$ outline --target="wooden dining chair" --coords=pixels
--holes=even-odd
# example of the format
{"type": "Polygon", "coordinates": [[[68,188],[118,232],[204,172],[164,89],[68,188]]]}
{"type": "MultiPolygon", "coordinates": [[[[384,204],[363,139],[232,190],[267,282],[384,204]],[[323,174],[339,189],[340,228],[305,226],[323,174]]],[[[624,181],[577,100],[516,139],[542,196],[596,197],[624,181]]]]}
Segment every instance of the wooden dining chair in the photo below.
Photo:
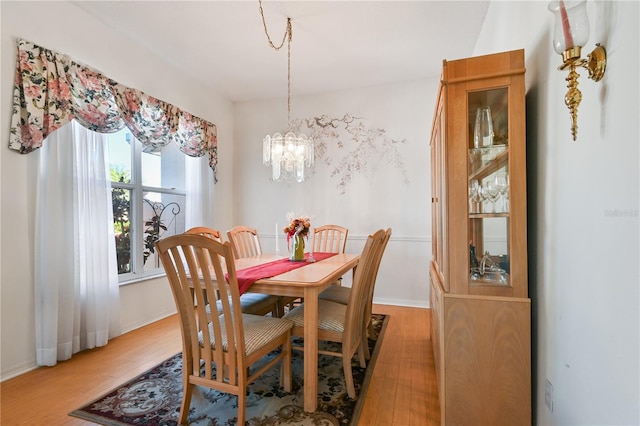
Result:
{"type": "MultiPolygon", "coordinates": [[[[312,241],[311,248],[312,252],[344,253],[345,252],[348,233],[348,229],[342,226],[329,224],[314,228],[312,235],[312,241]]],[[[342,286],[342,276],[331,285],[342,286]]]]}
{"type": "Polygon", "coordinates": [[[206,236],[219,242],[223,242],[222,234],[219,230],[207,227],[201,226],[193,227],[184,232],[187,234],[194,234],[206,236]]]}
{"type": "Polygon", "coordinates": [[[262,254],[262,249],[257,229],[246,226],[240,226],[236,226],[227,231],[228,240],[231,244],[234,256],[237,259],[254,256],[262,254]]]}
{"type": "Polygon", "coordinates": [[[197,385],[236,395],[238,399],[238,424],[244,425],[245,417],[247,386],[281,361],[281,385],[287,393],[291,390],[291,330],[294,324],[287,319],[245,314],[240,311],[239,291],[232,249],[228,242],[222,243],[200,235],[180,234],[156,242],[156,247],[169,281],[179,315],[182,339],[182,356],[183,394],[178,423],[183,424],[187,421],[193,389],[197,385]],[[205,296],[216,295],[217,300],[222,306],[222,315],[208,315],[205,309],[205,296]],[[272,352],[271,358],[262,366],[250,374],[249,367],[272,352]],[[190,296],[192,288],[196,298],[190,296]]]}
{"type": "MultiPolygon", "coordinates": [[[[317,340],[336,342],[341,343],[341,351],[337,352],[319,349],[317,353],[342,357],[345,380],[348,394],[351,399],[356,397],[351,364],[353,356],[357,353],[361,368],[366,366],[364,346],[368,343],[362,339],[367,339],[362,326],[366,309],[366,297],[373,283],[376,265],[382,253],[385,235],[385,231],[381,229],[368,237],[360,257],[355,274],[352,288],[347,305],[322,299],[318,300],[318,321],[317,340]]],[[[284,316],[285,319],[291,319],[294,323],[292,335],[304,338],[304,302],[284,316]]]]}
{"type": "MultiPolygon", "coordinates": [[[[392,229],[387,227],[381,248],[382,250],[377,259],[377,264],[375,267],[372,284],[367,295],[367,301],[363,326],[363,332],[367,334],[371,330],[372,324],[371,319],[372,311],[373,297],[377,275],[382,258],[383,255],[392,233],[392,229]]],[[[352,288],[340,286],[332,286],[327,288],[320,293],[319,298],[346,305],[348,302],[352,288]]],[[[365,346],[365,358],[369,360],[370,356],[368,346],[365,346]]]]}
{"type": "MultiPolygon", "coordinates": [[[[280,307],[280,299],[278,296],[256,293],[245,293],[240,296],[241,309],[243,313],[258,315],[265,315],[271,313],[272,317],[281,316],[279,313],[280,307]]],[[[219,242],[223,242],[221,231],[207,227],[194,227],[184,232],[187,234],[193,234],[202,235],[213,239],[219,242]]],[[[221,312],[221,305],[219,302],[217,308],[219,315],[221,312]]]]}
{"type": "Polygon", "coordinates": [[[312,242],[311,251],[316,252],[343,253],[345,252],[348,233],[348,229],[341,226],[329,224],[314,228],[312,236],[312,242]]]}

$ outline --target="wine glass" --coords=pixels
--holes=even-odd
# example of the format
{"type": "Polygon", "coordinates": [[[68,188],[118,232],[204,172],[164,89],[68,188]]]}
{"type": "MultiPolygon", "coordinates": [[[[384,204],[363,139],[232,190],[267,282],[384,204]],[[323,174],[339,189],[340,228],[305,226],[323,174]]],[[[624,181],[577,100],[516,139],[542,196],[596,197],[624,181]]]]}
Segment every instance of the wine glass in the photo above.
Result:
{"type": "Polygon", "coordinates": [[[502,211],[504,212],[508,211],[508,175],[505,173],[499,173],[495,175],[495,184],[499,192],[499,196],[501,196],[503,201],[503,206],[502,211]]]}
{"type": "Polygon", "coordinates": [[[469,184],[469,213],[479,213],[479,208],[478,204],[481,198],[480,190],[481,192],[480,186],[477,179],[472,179],[469,184]]]}
{"type": "Polygon", "coordinates": [[[482,213],[487,211],[487,208],[485,206],[485,202],[489,201],[489,196],[488,198],[487,190],[483,184],[479,182],[478,189],[478,193],[477,197],[478,201],[478,213],[482,213]]]}
{"type": "Polygon", "coordinates": [[[495,205],[497,200],[500,195],[500,193],[496,186],[495,181],[491,180],[486,180],[483,184],[482,192],[485,196],[487,200],[489,200],[492,204],[492,210],[494,214],[496,211],[495,205]]]}
{"type": "Polygon", "coordinates": [[[484,148],[491,147],[493,143],[493,135],[494,137],[492,119],[490,106],[477,108],[474,131],[474,148],[484,148]]]}

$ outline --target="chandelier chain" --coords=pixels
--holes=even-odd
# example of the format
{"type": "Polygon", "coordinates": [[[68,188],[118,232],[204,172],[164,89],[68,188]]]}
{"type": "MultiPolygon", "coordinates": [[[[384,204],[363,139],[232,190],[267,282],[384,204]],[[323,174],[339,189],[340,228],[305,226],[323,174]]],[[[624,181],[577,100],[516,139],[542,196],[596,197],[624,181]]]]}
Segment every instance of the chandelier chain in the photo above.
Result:
{"type": "Polygon", "coordinates": [[[262,0],[259,0],[259,8],[262,19],[265,34],[267,38],[269,44],[273,49],[277,51],[281,49],[284,45],[284,43],[289,35],[289,43],[291,38],[291,31],[290,18],[287,19],[287,26],[281,42],[279,46],[275,46],[275,45],[272,41],[270,36],[268,32],[267,26],[262,5],[262,0]]]}
{"type": "Polygon", "coordinates": [[[287,41],[287,114],[288,132],[291,131],[290,113],[291,109],[290,91],[291,85],[291,51],[292,31],[291,18],[287,18],[286,29],[281,42],[279,46],[275,46],[269,34],[262,6],[262,0],[259,0],[259,8],[263,24],[264,31],[268,41],[268,43],[274,50],[279,51],[284,45],[285,41],[287,41]]]}
{"type": "Polygon", "coordinates": [[[287,101],[288,115],[287,119],[288,127],[288,132],[292,131],[291,130],[290,114],[291,108],[290,92],[291,86],[291,48],[292,34],[291,21],[289,17],[287,20],[287,30],[289,35],[288,39],[287,48],[287,101]]]}

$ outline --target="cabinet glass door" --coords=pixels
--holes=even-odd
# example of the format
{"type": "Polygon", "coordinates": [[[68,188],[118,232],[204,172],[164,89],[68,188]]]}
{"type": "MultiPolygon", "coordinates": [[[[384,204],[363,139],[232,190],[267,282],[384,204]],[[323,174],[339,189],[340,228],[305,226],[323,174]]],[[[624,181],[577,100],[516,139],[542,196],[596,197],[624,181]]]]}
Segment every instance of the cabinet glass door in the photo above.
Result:
{"type": "Polygon", "coordinates": [[[509,158],[508,88],[498,88],[489,90],[470,92],[468,96],[468,179],[469,279],[471,285],[493,285],[508,286],[510,269],[509,256],[509,158]]]}

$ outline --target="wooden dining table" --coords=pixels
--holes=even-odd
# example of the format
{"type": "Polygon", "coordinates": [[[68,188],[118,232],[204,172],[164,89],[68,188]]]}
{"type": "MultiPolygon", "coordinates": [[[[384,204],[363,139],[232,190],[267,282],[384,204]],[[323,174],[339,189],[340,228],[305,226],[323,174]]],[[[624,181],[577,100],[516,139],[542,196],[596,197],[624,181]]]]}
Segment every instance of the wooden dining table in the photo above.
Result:
{"type": "MultiPolygon", "coordinates": [[[[248,292],[262,293],[281,296],[304,297],[304,378],[303,382],[304,400],[304,411],[313,413],[317,408],[318,370],[318,295],[324,289],[357,266],[359,259],[359,254],[340,253],[330,257],[272,277],[259,279],[249,287],[248,292]]],[[[235,260],[236,271],[250,267],[284,258],[275,254],[263,254],[235,260]]]]}

